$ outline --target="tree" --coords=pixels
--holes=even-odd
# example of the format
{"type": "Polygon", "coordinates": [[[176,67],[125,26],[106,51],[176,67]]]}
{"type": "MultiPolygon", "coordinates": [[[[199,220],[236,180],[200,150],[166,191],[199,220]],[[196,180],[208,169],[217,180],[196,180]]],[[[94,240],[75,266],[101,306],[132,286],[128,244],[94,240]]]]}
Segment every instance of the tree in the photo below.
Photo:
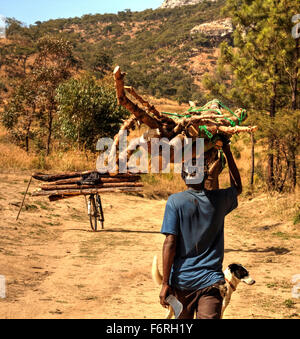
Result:
{"type": "MultiPolygon", "coordinates": [[[[231,17],[235,28],[234,35],[234,48],[225,43],[221,43],[221,56],[219,60],[218,70],[215,77],[205,77],[204,84],[215,95],[219,95],[228,103],[247,108],[251,119],[259,121],[262,132],[260,136],[261,140],[267,138],[268,152],[268,168],[267,181],[269,189],[277,189],[279,178],[283,169],[282,162],[286,162],[284,167],[293,168],[293,188],[296,184],[296,161],[292,160],[299,145],[299,140],[287,138],[279,138],[276,132],[280,124],[288,128],[284,120],[288,117],[288,108],[291,114],[292,102],[299,101],[294,97],[298,90],[298,84],[296,80],[299,76],[297,68],[300,60],[295,55],[295,42],[291,33],[293,24],[291,20],[298,2],[294,0],[235,0],[227,2],[225,11],[231,17]],[[270,128],[276,125],[277,129],[270,128]]],[[[291,137],[291,133],[297,133],[293,124],[291,130],[285,132],[291,137]]]]}
{"type": "Polygon", "coordinates": [[[20,22],[14,19],[7,18],[7,29],[6,34],[9,39],[9,43],[0,46],[0,69],[4,66],[5,73],[12,79],[20,78],[24,78],[26,74],[28,63],[29,57],[35,53],[35,49],[33,41],[28,29],[20,22]]]}
{"type": "Polygon", "coordinates": [[[107,73],[112,71],[113,60],[111,55],[104,51],[102,47],[98,45],[83,44],[80,48],[80,53],[76,53],[77,57],[81,60],[82,64],[84,70],[93,72],[95,76],[99,79],[103,78],[107,73]]]}
{"type": "Polygon", "coordinates": [[[25,148],[26,152],[29,152],[29,142],[34,136],[33,126],[38,114],[36,103],[37,89],[34,82],[28,76],[15,88],[9,101],[4,107],[4,111],[1,116],[1,121],[3,125],[7,128],[13,138],[20,146],[25,148]]]}
{"type": "Polygon", "coordinates": [[[60,84],[68,79],[72,76],[72,71],[76,70],[77,62],[73,55],[73,50],[70,42],[61,38],[50,36],[46,36],[40,39],[39,38],[37,45],[38,53],[32,68],[32,73],[34,76],[37,87],[39,92],[38,95],[39,106],[46,117],[46,127],[47,133],[46,152],[48,156],[50,154],[50,150],[53,131],[53,123],[57,109],[57,103],[55,99],[56,94],[56,90],[60,84]]]}
{"type": "Polygon", "coordinates": [[[87,73],[78,79],[71,79],[59,86],[56,98],[59,110],[58,112],[60,129],[64,137],[69,141],[73,143],[77,143],[78,147],[95,151],[96,142],[101,137],[113,137],[118,132],[123,119],[127,118],[129,114],[126,110],[118,105],[115,93],[115,89],[112,83],[106,79],[99,81],[94,77],[87,73]]]}

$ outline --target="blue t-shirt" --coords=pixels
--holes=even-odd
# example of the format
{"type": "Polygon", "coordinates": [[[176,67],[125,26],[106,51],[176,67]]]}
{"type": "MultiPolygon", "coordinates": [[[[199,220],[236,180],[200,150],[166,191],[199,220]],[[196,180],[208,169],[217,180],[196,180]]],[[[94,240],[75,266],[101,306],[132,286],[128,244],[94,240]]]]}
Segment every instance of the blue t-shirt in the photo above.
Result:
{"type": "Polygon", "coordinates": [[[172,234],[177,236],[177,244],[175,256],[170,279],[170,284],[182,290],[197,290],[208,287],[225,278],[222,270],[224,255],[224,220],[225,216],[238,206],[236,189],[233,187],[227,189],[211,191],[196,191],[191,189],[170,196],[167,202],[165,212],[161,233],[166,234],[172,234]]]}

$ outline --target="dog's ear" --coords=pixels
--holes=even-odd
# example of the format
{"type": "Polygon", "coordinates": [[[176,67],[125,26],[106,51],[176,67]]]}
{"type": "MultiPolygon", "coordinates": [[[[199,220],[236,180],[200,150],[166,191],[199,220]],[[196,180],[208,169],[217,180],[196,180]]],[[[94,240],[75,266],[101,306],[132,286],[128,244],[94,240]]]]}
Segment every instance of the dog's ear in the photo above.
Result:
{"type": "Polygon", "coordinates": [[[231,264],[228,266],[232,274],[233,273],[235,272],[239,269],[240,265],[235,263],[234,263],[232,264],[231,264]]]}
{"type": "Polygon", "coordinates": [[[248,276],[249,274],[245,267],[244,267],[240,264],[231,264],[229,266],[231,273],[235,275],[238,279],[242,279],[248,276]]]}

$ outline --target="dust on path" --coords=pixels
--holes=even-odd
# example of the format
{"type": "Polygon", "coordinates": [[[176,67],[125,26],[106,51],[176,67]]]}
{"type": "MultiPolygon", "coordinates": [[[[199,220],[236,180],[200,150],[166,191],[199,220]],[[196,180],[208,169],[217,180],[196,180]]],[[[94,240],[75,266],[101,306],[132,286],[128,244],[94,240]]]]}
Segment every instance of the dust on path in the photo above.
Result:
{"type": "MultiPolygon", "coordinates": [[[[165,312],[158,303],[160,288],[154,285],[151,276],[151,265],[154,254],[160,256],[164,237],[159,233],[164,212],[165,201],[150,200],[135,196],[107,194],[103,196],[105,218],[105,230],[95,233],[90,230],[83,197],[54,203],[50,203],[45,199],[29,197],[26,201],[27,210],[22,212],[20,220],[15,221],[19,203],[26,188],[28,177],[14,174],[8,175],[0,174],[2,186],[0,192],[0,211],[1,215],[0,230],[0,274],[5,275],[7,282],[7,298],[0,300],[0,318],[89,318],[112,319],[163,319],[165,312]]],[[[225,259],[224,266],[234,262],[240,262],[248,268],[257,282],[254,286],[250,287],[241,284],[233,296],[224,318],[300,318],[300,300],[291,298],[292,276],[300,273],[300,235],[299,228],[284,216],[296,203],[297,196],[268,197],[263,195],[252,200],[242,199],[239,208],[226,219],[225,259]]]]}

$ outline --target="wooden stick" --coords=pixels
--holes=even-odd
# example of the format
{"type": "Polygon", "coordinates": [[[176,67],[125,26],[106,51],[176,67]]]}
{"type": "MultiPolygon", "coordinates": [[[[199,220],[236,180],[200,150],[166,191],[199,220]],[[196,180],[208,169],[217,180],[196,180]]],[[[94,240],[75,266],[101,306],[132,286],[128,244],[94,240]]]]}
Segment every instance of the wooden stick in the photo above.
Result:
{"type": "Polygon", "coordinates": [[[16,220],[18,220],[23,206],[25,201],[26,196],[28,192],[30,185],[32,181],[32,177],[33,179],[32,175],[31,177],[27,187],[26,191],[24,195],[23,200],[20,207],[18,214],[16,218],[16,220]]]}
{"type": "Polygon", "coordinates": [[[136,99],[145,107],[146,107],[147,111],[152,113],[153,114],[158,118],[163,121],[174,126],[176,124],[174,120],[166,116],[164,116],[156,109],[154,105],[150,105],[150,103],[144,100],[141,96],[137,94],[134,88],[130,86],[124,86],[125,90],[129,93],[136,99]]]}
{"type": "Polygon", "coordinates": [[[150,116],[147,112],[142,109],[127,98],[125,91],[124,85],[124,81],[125,73],[121,73],[120,67],[118,66],[117,66],[114,71],[114,75],[118,102],[121,106],[125,107],[128,111],[135,115],[135,116],[140,122],[144,123],[151,128],[154,129],[160,128],[160,122],[158,118],[150,116]]]}
{"type": "Polygon", "coordinates": [[[59,180],[63,179],[76,178],[81,177],[84,175],[90,174],[96,171],[87,171],[85,172],[68,172],[60,174],[55,174],[53,175],[49,174],[37,173],[33,174],[33,178],[37,180],[50,182],[59,180]]]}
{"type": "Polygon", "coordinates": [[[75,189],[71,189],[63,191],[56,190],[50,191],[41,191],[43,190],[33,192],[31,196],[48,196],[57,195],[70,196],[87,195],[99,193],[112,193],[133,192],[137,192],[142,191],[142,187],[120,187],[118,188],[101,188],[85,189],[81,190],[75,189]]]}
{"type": "MultiPolygon", "coordinates": [[[[142,179],[140,178],[142,177],[133,175],[131,176],[126,177],[122,178],[118,177],[113,177],[101,178],[101,183],[113,183],[132,182],[136,182],[142,179]]],[[[59,181],[51,182],[50,186],[51,185],[76,185],[80,182],[82,178],[78,179],[74,178],[73,179],[57,180],[59,181]]]]}
{"type": "Polygon", "coordinates": [[[257,126],[249,127],[239,126],[233,127],[229,127],[222,126],[218,127],[219,131],[222,132],[233,135],[233,134],[237,134],[242,132],[251,133],[255,132],[258,128],[257,126]]]}
{"type": "MultiPolygon", "coordinates": [[[[81,196],[83,194],[72,194],[66,193],[68,194],[64,194],[50,195],[49,198],[50,202],[53,202],[61,200],[69,199],[75,197],[81,196]]],[[[114,193],[124,193],[141,192],[142,190],[143,189],[135,188],[128,188],[127,190],[115,192],[114,190],[114,193]]],[[[90,194],[84,194],[85,200],[86,198],[86,196],[90,194]]],[[[108,192],[101,192],[104,193],[111,193],[107,191],[108,192]]]]}
{"type": "MultiPolygon", "coordinates": [[[[72,195],[53,195],[49,196],[49,201],[52,202],[58,201],[61,200],[69,199],[77,196],[82,196],[79,194],[74,195],[76,194],[72,195]]],[[[84,197],[86,197],[85,194],[84,197]]]]}
{"type": "Polygon", "coordinates": [[[117,147],[119,146],[120,132],[123,131],[127,130],[128,131],[133,128],[137,120],[135,116],[132,116],[132,117],[125,121],[121,127],[119,133],[115,135],[114,140],[114,146],[117,147]]]}
{"type": "Polygon", "coordinates": [[[107,183],[96,185],[80,185],[76,186],[72,185],[43,185],[42,184],[41,189],[45,191],[59,190],[80,189],[80,190],[98,188],[110,188],[129,187],[143,187],[143,183],[134,183],[124,182],[122,183],[107,183]]]}
{"type": "MultiPolygon", "coordinates": [[[[60,180],[76,178],[79,178],[83,176],[83,175],[87,175],[96,172],[95,169],[94,171],[76,172],[69,172],[58,174],[49,174],[37,173],[33,174],[33,178],[41,181],[48,182],[54,182],[60,180]]],[[[102,179],[103,178],[126,178],[134,176],[136,176],[136,174],[126,173],[122,174],[112,175],[108,173],[105,174],[100,174],[102,179]]]]}

